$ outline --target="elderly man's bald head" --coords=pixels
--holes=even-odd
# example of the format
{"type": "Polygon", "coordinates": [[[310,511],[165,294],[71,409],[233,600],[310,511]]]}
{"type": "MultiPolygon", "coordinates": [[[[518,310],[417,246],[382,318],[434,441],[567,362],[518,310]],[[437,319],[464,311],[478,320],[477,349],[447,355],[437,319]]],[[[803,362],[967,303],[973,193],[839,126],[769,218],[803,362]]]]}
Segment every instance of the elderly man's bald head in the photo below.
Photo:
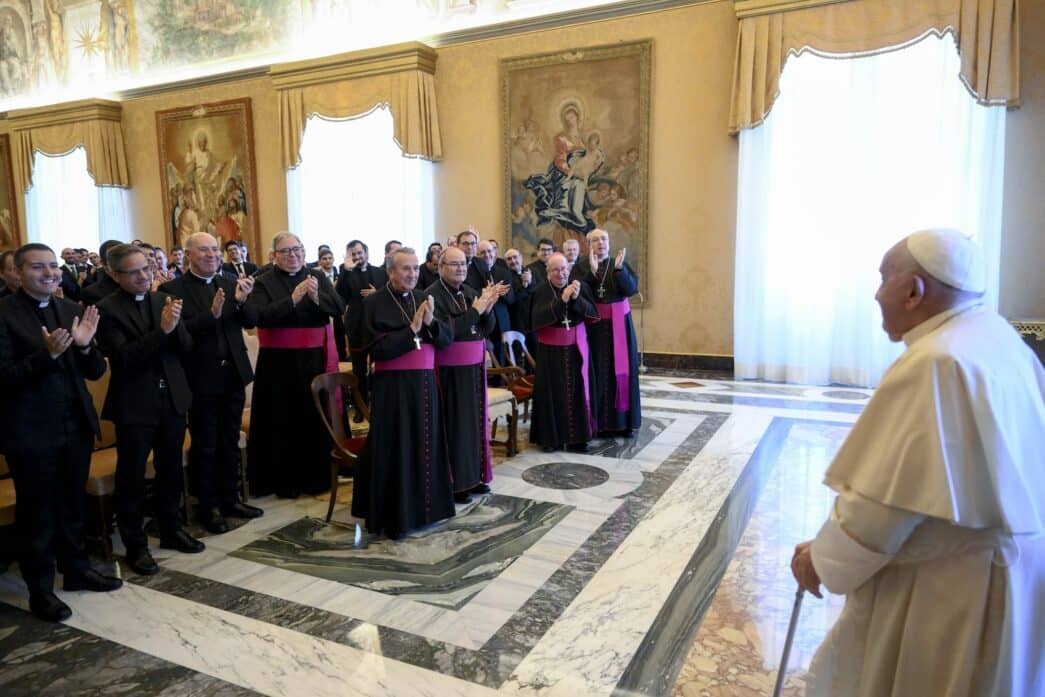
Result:
{"type": "Polygon", "coordinates": [[[207,232],[198,232],[189,236],[185,241],[184,248],[189,261],[190,270],[196,275],[206,278],[213,276],[219,270],[221,262],[221,254],[217,240],[207,232]]]}
{"type": "Polygon", "coordinates": [[[200,244],[204,244],[217,246],[217,240],[210,234],[206,232],[197,232],[189,236],[185,241],[183,246],[186,251],[200,244]]]}

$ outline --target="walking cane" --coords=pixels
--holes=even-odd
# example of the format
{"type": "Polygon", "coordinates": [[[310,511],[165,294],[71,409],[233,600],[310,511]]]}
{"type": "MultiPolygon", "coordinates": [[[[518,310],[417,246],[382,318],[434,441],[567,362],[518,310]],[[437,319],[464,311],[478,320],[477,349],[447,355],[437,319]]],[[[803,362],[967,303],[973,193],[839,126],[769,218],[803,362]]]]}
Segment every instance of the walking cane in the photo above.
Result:
{"type": "Polygon", "coordinates": [[[773,693],[773,697],[780,697],[781,695],[790,654],[798,621],[800,614],[804,590],[800,585],[796,593],[780,665],[773,693]]]}

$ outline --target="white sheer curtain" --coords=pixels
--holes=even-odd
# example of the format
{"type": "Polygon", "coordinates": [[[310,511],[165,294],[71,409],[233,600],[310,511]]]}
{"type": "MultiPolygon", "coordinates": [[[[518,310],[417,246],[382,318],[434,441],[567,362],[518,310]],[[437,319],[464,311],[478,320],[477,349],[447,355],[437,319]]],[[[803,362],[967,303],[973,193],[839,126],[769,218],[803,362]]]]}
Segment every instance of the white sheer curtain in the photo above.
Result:
{"type": "Polygon", "coordinates": [[[781,96],[763,126],[741,132],[736,259],[734,342],[736,376],[812,384],[875,385],[903,346],[890,343],[881,328],[881,313],[873,297],[879,283],[878,264],[886,249],[916,229],[942,226],[958,228],[981,243],[988,265],[988,304],[997,305],[1004,146],[1004,107],[978,107],[958,79],[959,59],[952,37],[930,36],[908,48],[871,57],[840,59],[807,54],[789,59],[781,79],[781,96]]]}
{"type": "Polygon", "coordinates": [[[378,107],[365,115],[348,119],[328,119],[314,115],[308,121],[301,148],[301,165],[287,172],[289,228],[302,239],[308,260],[315,260],[318,246],[325,243],[333,249],[336,262],[343,258],[345,244],[351,239],[360,239],[368,245],[372,262],[381,264],[384,243],[393,238],[417,249],[422,262],[424,250],[433,239],[433,200],[431,163],[421,159],[405,157],[393,138],[392,116],[388,107],[378,107]]]}
{"type": "Polygon", "coordinates": [[[95,252],[106,239],[130,241],[129,190],[116,187],[97,187],[87,169],[86,152],[82,146],[63,155],[51,156],[36,151],[34,160],[33,185],[25,195],[27,232],[29,242],[43,242],[59,253],[63,247],[84,248],[95,252]]]}

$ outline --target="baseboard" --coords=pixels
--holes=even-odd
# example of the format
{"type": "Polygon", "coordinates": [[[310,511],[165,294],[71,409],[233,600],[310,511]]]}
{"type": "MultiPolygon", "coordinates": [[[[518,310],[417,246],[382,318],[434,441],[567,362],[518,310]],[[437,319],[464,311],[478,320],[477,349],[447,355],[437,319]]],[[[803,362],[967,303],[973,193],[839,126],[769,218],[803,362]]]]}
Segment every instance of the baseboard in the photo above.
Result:
{"type": "Polygon", "coordinates": [[[716,355],[686,354],[660,353],[646,352],[643,356],[643,362],[648,368],[655,369],[678,370],[696,370],[732,373],[734,369],[734,360],[732,356],[716,355]]]}

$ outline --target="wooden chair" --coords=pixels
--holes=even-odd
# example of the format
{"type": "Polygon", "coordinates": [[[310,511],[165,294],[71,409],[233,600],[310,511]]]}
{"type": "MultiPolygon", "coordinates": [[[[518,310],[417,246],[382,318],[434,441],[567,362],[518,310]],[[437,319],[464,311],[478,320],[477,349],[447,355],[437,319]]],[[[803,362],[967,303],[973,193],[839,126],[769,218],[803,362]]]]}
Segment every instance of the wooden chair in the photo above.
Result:
{"type": "Polygon", "coordinates": [[[518,453],[518,403],[509,386],[523,376],[523,369],[513,366],[502,367],[498,365],[496,360],[489,348],[488,341],[486,354],[487,376],[500,376],[508,387],[487,387],[487,415],[491,425],[490,443],[496,445],[505,445],[509,458],[518,453]],[[506,439],[502,441],[496,440],[499,418],[505,417],[507,430],[506,439]]]}
{"type": "Polygon", "coordinates": [[[356,408],[360,410],[366,420],[370,422],[370,411],[359,395],[358,380],[352,372],[334,372],[317,375],[312,381],[311,388],[314,404],[333,443],[330,455],[331,477],[330,500],[326,517],[327,523],[331,520],[339,484],[339,477],[342,469],[354,469],[360,453],[366,441],[365,437],[352,437],[346,433],[341,417],[340,406],[329,397],[337,388],[346,387],[351,388],[356,408]]]}
{"type": "Polygon", "coordinates": [[[517,331],[508,331],[502,333],[502,341],[504,345],[504,354],[510,365],[519,371],[511,381],[506,380],[508,388],[516,398],[517,403],[523,406],[523,417],[528,420],[530,404],[533,396],[534,381],[532,373],[536,371],[536,364],[527,347],[525,334],[517,331]],[[524,359],[532,374],[528,375],[516,363],[514,348],[515,344],[519,344],[522,349],[524,359]]]}

